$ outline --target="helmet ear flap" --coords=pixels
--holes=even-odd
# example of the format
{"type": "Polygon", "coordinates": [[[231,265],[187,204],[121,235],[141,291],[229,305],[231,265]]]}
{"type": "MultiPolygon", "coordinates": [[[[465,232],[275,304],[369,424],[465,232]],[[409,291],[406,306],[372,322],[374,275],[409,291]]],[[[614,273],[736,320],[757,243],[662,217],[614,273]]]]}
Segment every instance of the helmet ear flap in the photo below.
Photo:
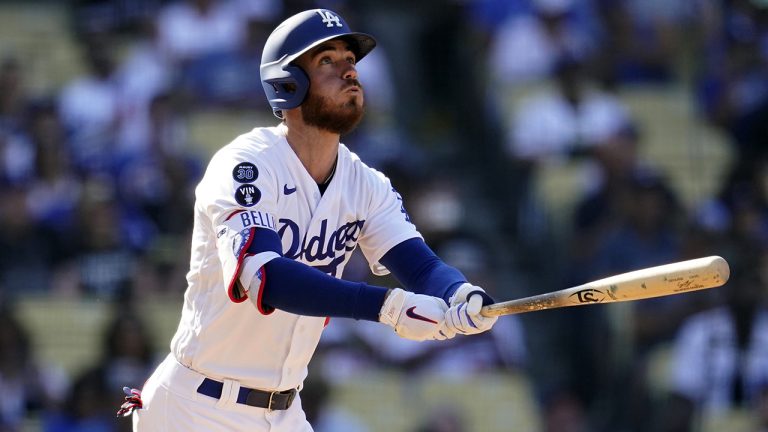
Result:
{"type": "Polygon", "coordinates": [[[293,95],[290,100],[292,106],[285,108],[292,108],[300,106],[303,102],[309,90],[310,81],[308,75],[299,66],[293,65],[288,65],[283,68],[283,70],[289,73],[295,84],[295,89],[293,95]]]}
{"type": "Polygon", "coordinates": [[[295,108],[301,105],[305,98],[309,87],[309,77],[300,67],[290,64],[283,67],[273,66],[268,68],[262,67],[262,76],[267,76],[271,73],[276,73],[276,75],[262,81],[264,89],[270,100],[275,116],[281,119],[283,118],[282,110],[295,108]]]}

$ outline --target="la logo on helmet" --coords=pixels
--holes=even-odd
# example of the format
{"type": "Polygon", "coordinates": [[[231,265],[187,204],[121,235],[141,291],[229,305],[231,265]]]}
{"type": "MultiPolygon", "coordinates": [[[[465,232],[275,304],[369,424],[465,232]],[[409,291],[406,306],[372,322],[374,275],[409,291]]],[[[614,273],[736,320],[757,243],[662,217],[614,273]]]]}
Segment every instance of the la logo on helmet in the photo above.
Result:
{"type": "Polygon", "coordinates": [[[327,10],[317,10],[318,14],[322,17],[322,22],[326,24],[326,27],[333,27],[334,22],[337,27],[342,27],[339,17],[327,10]]]}

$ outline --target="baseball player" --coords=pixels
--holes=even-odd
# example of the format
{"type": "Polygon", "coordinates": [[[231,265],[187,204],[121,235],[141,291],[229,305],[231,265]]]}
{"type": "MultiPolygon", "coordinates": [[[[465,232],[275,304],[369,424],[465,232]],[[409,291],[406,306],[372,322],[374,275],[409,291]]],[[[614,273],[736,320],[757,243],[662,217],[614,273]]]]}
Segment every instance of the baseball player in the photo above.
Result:
{"type": "Polygon", "coordinates": [[[480,287],[471,285],[459,271],[443,263],[427,246],[406,213],[401,198],[384,175],[366,166],[338,139],[356,126],[363,114],[364,94],[354,65],[375,47],[376,41],[367,34],[352,32],[337,13],[324,9],[304,11],[279,24],[266,41],[261,63],[261,80],[273,112],[282,122],[276,127],[257,128],[237,138],[214,155],[196,191],[190,272],[180,323],[171,343],[171,351],[140,390],[130,389],[119,415],[133,414],[134,431],[312,431],[301,408],[299,393],[311,358],[330,316],[375,321],[392,327],[399,336],[417,341],[447,339],[457,334],[473,334],[489,330],[497,319],[480,316],[480,307],[493,301],[480,287]],[[359,245],[374,274],[383,275],[391,271],[405,289],[391,289],[339,279],[352,252],[359,245]]]}

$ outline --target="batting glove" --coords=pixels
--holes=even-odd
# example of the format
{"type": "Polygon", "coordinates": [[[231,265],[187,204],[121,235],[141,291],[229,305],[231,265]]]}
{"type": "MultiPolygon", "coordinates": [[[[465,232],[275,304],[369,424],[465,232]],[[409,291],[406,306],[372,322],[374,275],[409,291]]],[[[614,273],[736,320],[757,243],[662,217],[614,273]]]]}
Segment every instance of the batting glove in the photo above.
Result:
{"type": "Polygon", "coordinates": [[[125,401],[117,412],[117,417],[126,417],[131,415],[135,410],[143,408],[143,402],[141,399],[141,391],[137,389],[133,389],[128,387],[123,387],[123,390],[126,395],[125,401]]]}
{"type": "Polygon", "coordinates": [[[484,302],[493,303],[493,300],[485,292],[482,288],[467,283],[463,283],[457,290],[450,299],[450,308],[447,310],[445,319],[447,328],[452,332],[456,333],[469,335],[484,332],[492,328],[499,317],[485,317],[480,312],[484,302]]]}
{"type": "Polygon", "coordinates": [[[416,341],[449,339],[455,336],[455,332],[448,329],[445,324],[445,318],[448,307],[442,299],[431,296],[412,293],[399,288],[395,288],[389,291],[379,314],[379,321],[392,327],[400,337],[416,341]]]}

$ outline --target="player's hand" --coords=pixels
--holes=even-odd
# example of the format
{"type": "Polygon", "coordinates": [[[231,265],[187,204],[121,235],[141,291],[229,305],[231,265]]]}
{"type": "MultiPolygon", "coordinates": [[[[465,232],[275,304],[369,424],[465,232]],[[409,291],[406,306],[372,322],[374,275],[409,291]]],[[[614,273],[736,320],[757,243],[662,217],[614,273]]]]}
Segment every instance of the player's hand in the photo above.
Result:
{"type": "Polygon", "coordinates": [[[464,282],[457,290],[450,299],[450,308],[447,310],[445,319],[448,330],[455,333],[468,335],[484,332],[492,328],[499,317],[485,317],[480,312],[485,302],[490,303],[494,302],[485,292],[482,288],[464,282]]]}
{"type": "Polygon", "coordinates": [[[446,312],[448,308],[446,304],[441,298],[413,293],[396,287],[388,293],[380,312],[379,321],[394,328],[396,333],[401,337],[416,341],[449,339],[455,336],[455,332],[447,328],[445,324],[446,312]]]}

